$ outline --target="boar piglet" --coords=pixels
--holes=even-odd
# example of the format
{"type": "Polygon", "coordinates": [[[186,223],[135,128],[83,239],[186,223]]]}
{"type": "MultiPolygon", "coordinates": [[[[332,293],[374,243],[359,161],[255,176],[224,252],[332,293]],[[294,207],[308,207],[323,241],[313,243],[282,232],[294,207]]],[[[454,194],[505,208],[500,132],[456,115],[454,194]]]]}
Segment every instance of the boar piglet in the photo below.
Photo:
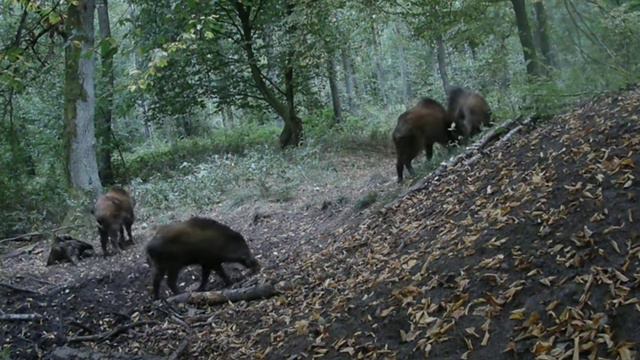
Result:
{"type": "Polygon", "coordinates": [[[161,227],[146,247],[149,262],[154,271],[153,278],[153,295],[156,300],[159,296],[159,289],[163,278],[167,274],[167,284],[174,294],[178,294],[177,279],[180,270],[184,267],[191,265],[200,265],[202,269],[201,283],[197,291],[204,291],[212,269],[221,276],[227,287],[232,282],[221,265],[226,262],[237,262],[256,272],[259,270],[260,266],[248,247],[242,235],[226,226],[212,219],[195,217],[184,222],[180,222],[161,227]]]}
{"type": "Polygon", "coordinates": [[[96,218],[102,248],[104,256],[107,256],[107,243],[109,239],[115,252],[119,252],[119,250],[124,248],[124,243],[125,239],[124,232],[125,228],[129,238],[129,242],[133,243],[133,240],[131,228],[134,221],[134,214],[133,209],[134,203],[127,191],[119,187],[114,187],[107,193],[99,197],[93,209],[93,213],[96,218]]]}

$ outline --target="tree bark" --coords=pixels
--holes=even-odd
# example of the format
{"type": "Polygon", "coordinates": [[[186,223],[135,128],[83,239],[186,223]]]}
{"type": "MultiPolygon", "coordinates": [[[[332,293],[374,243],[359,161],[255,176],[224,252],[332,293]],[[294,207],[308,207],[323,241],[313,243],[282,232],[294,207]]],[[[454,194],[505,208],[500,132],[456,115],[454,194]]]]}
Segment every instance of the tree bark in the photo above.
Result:
{"type": "Polygon", "coordinates": [[[377,30],[374,23],[372,23],[373,54],[376,75],[377,85],[378,91],[381,99],[385,107],[388,105],[388,100],[386,92],[386,84],[382,62],[380,44],[377,30]]]}
{"type": "Polygon", "coordinates": [[[342,115],[341,104],[337,85],[336,74],[336,66],[334,58],[330,53],[328,57],[327,63],[328,77],[330,89],[332,104],[334,115],[334,120],[336,124],[340,123],[342,120],[342,115]]]}
{"type": "Polygon", "coordinates": [[[95,0],[81,0],[76,2],[70,2],[68,6],[68,16],[65,22],[65,33],[71,35],[66,39],[65,52],[64,107],[66,162],[70,184],[74,188],[98,194],[102,188],[98,172],[96,156],[96,143],[94,121],[96,101],[95,96],[95,65],[93,56],[94,36],[94,22],[95,0]]]}
{"type": "Polygon", "coordinates": [[[349,51],[347,47],[343,47],[341,51],[341,57],[344,73],[345,89],[347,97],[347,105],[350,113],[354,113],[355,111],[354,90],[355,92],[355,74],[353,73],[353,69],[352,62],[349,55],[349,51]]]}
{"type": "Polygon", "coordinates": [[[445,94],[447,93],[449,86],[449,81],[447,69],[446,59],[446,55],[443,37],[439,33],[436,39],[437,51],[437,57],[438,67],[443,87],[445,94]]]}
{"type": "Polygon", "coordinates": [[[102,99],[98,103],[98,109],[96,120],[97,135],[99,140],[98,156],[99,172],[102,182],[106,184],[112,184],[114,181],[114,175],[112,165],[112,161],[113,141],[114,137],[112,127],[112,116],[114,84],[113,58],[117,49],[111,41],[111,33],[108,9],[108,0],[100,0],[97,6],[99,29],[101,44],[101,55],[102,65],[101,74],[104,84],[102,99]]]}
{"type": "Polygon", "coordinates": [[[544,60],[544,63],[548,69],[554,66],[548,32],[548,25],[546,12],[543,0],[537,0],[533,2],[536,20],[536,29],[537,37],[539,38],[540,50],[544,60]]]}
{"type": "Polygon", "coordinates": [[[253,286],[235,289],[228,289],[220,291],[195,292],[178,294],[167,299],[167,302],[172,303],[202,304],[211,305],[221,304],[229,302],[246,301],[261,299],[265,299],[276,295],[280,292],[270,284],[259,284],[253,286]]]}
{"type": "MultiPolygon", "coordinates": [[[[303,130],[301,119],[295,114],[294,94],[293,71],[293,49],[289,49],[289,53],[287,56],[287,62],[284,69],[285,90],[286,104],[281,102],[265,79],[259,67],[253,47],[253,26],[251,18],[251,8],[239,1],[233,1],[233,5],[240,21],[240,34],[242,38],[242,45],[247,57],[249,68],[256,87],[270,107],[281,117],[284,122],[284,126],[280,136],[280,146],[283,147],[299,145],[302,139],[303,130]]],[[[288,12],[292,11],[291,5],[288,5],[288,12]]]]}
{"type": "Polygon", "coordinates": [[[524,60],[526,64],[526,70],[528,75],[533,76],[539,75],[538,62],[529,24],[527,17],[525,4],[524,0],[511,0],[516,18],[516,24],[520,41],[523,51],[524,60]]]}
{"type": "MultiPolygon", "coordinates": [[[[413,97],[410,80],[409,79],[409,73],[406,58],[405,45],[401,42],[399,45],[399,57],[401,77],[402,87],[401,91],[402,93],[402,99],[403,103],[407,106],[409,105],[412,97],[413,97]]],[[[396,34],[399,39],[402,39],[402,33],[400,28],[397,23],[395,27],[396,34]]]]}

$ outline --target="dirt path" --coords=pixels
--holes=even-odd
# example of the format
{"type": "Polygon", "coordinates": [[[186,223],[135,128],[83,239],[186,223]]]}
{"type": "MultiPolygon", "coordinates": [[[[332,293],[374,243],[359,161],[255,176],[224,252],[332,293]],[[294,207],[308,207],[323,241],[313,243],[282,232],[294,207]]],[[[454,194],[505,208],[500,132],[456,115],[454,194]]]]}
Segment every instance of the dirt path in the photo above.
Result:
{"type": "MultiPolygon", "coordinates": [[[[103,332],[140,320],[162,322],[168,314],[158,310],[158,303],[153,303],[149,297],[150,272],[142,246],[152,235],[157,224],[145,220],[142,226],[134,226],[134,234],[137,244],[118,255],[105,258],[99,256],[82,261],[77,267],[69,264],[45,267],[48,248],[46,241],[27,246],[29,251],[10,254],[3,258],[0,273],[0,281],[34,291],[38,294],[15,291],[0,286],[0,309],[6,313],[34,313],[43,316],[41,321],[0,323],[0,339],[4,348],[9,350],[13,358],[41,358],[55,347],[65,344],[69,337],[103,332]]],[[[392,159],[386,158],[373,166],[370,159],[355,157],[335,163],[333,167],[351,178],[336,188],[325,189],[309,186],[299,188],[294,200],[284,203],[257,202],[234,208],[227,203],[219,204],[204,215],[218,219],[245,234],[253,251],[264,266],[262,273],[250,279],[244,279],[238,270],[230,269],[238,282],[234,287],[267,279],[274,273],[286,274],[290,266],[323,249],[335,241],[334,230],[365,215],[371,210],[362,211],[354,207],[358,199],[372,191],[380,192],[401,190],[394,184],[392,159]]],[[[199,277],[198,269],[194,267],[181,273],[179,285],[182,289],[192,288],[199,277]]],[[[120,336],[117,342],[141,336],[142,327],[120,336]]],[[[160,328],[168,344],[166,351],[177,345],[171,331],[167,332],[160,328]]],[[[223,288],[221,280],[213,276],[209,289],[223,288]]],[[[175,219],[187,218],[189,214],[174,214],[175,219]]],[[[128,351],[146,353],[143,348],[135,348],[128,351]]],[[[144,332],[144,336],[150,335],[148,327],[144,332]]],[[[99,249],[97,242],[93,241],[95,248],[99,249]]]]}

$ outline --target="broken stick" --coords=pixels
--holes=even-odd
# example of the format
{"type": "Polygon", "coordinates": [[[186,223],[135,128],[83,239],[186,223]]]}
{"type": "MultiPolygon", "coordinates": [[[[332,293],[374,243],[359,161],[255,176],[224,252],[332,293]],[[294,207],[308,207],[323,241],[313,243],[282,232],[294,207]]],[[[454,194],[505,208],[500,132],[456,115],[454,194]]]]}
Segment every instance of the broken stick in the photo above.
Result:
{"type": "Polygon", "coordinates": [[[127,331],[132,328],[145,325],[156,324],[156,321],[141,321],[137,322],[124,325],[120,326],[110,331],[94,335],[81,336],[71,337],[67,339],[67,343],[73,343],[89,341],[94,341],[101,342],[109,339],[127,331]]]}
{"type": "Polygon", "coordinates": [[[279,293],[271,284],[259,284],[253,286],[236,289],[230,289],[219,291],[195,292],[178,294],[167,299],[168,302],[179,303],[198,304],[213,305],[231,302],[235,302],[244,300],[246,301],[269,298],[279,293]]]}
{"type": "Polygon", "coordinates": [[[0,286],[3,287],[19,292],[23,292],[32,294],[37,295],[41,295],[41,293],[37,291],[25,288],[20,287],[6,283],[0,282],[0,286]]]}
{"type": "Polygon", "coordinates": [[[32,314],[0,314],[0,321],[30,321],[40,319],[43,317],[39,314],[34,313],[32,314]]]}

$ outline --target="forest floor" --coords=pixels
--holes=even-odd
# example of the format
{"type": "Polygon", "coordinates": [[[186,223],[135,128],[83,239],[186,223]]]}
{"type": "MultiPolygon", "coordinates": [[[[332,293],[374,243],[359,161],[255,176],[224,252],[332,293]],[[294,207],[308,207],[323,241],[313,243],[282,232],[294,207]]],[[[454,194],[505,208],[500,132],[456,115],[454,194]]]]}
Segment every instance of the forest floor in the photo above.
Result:
{"type": "MultiPolygon", "coordinates": [[[[0,336],[9,358],[45,358],[57,347],[65,345],[128,358],[170,355],[181,347],[181,358],[409,358],[462,359],[530,358],[557,359],[604,358],[635,359],[640,348],[640,232],[640,93],[638,89],[588,101],[574,110],[525,128],[499,145],[487,147],[476,162],[459,162],[429,181],[427,187],[409,193],[383,207],[384,200],[364,210],[340,199],[350,191],[354,200],[376,191],[389,198],[403,190],[394,184],[392,157],[349,159],[335,169],[345,177],[347,190],[301,188],[296,199],[286,203],[247,204],[230,211],[223,204],[206,213],[247,235],[249,245],[265,267],[259,274],[239,281],[233,287],[285,281],[291,285],[270,299],[203,307],[153,302],[149,296],[150,274],[140,244],[152,235],[155,224],[148,224],[133,234],[140,243],[120,256],[88,259],[76,267],[65,265],[44,268],[45,246],[37,243],[28,252],[10,253],[2,259],[1,281],[34,290],[36,294],[0,287],[0,309],[7,313],[39,313],[43,318],[22,322],[0,322],[0,336]],[[77,342],[76,336],[98,334],[132,324],[121,332],[93,341],[77,342]]],[[[182,274],[180,287],[192,287],[198,276],[192,271],[182,274]]],[[[217,278],[208,287],[217,290],[223,286],[217,278]]]]}

